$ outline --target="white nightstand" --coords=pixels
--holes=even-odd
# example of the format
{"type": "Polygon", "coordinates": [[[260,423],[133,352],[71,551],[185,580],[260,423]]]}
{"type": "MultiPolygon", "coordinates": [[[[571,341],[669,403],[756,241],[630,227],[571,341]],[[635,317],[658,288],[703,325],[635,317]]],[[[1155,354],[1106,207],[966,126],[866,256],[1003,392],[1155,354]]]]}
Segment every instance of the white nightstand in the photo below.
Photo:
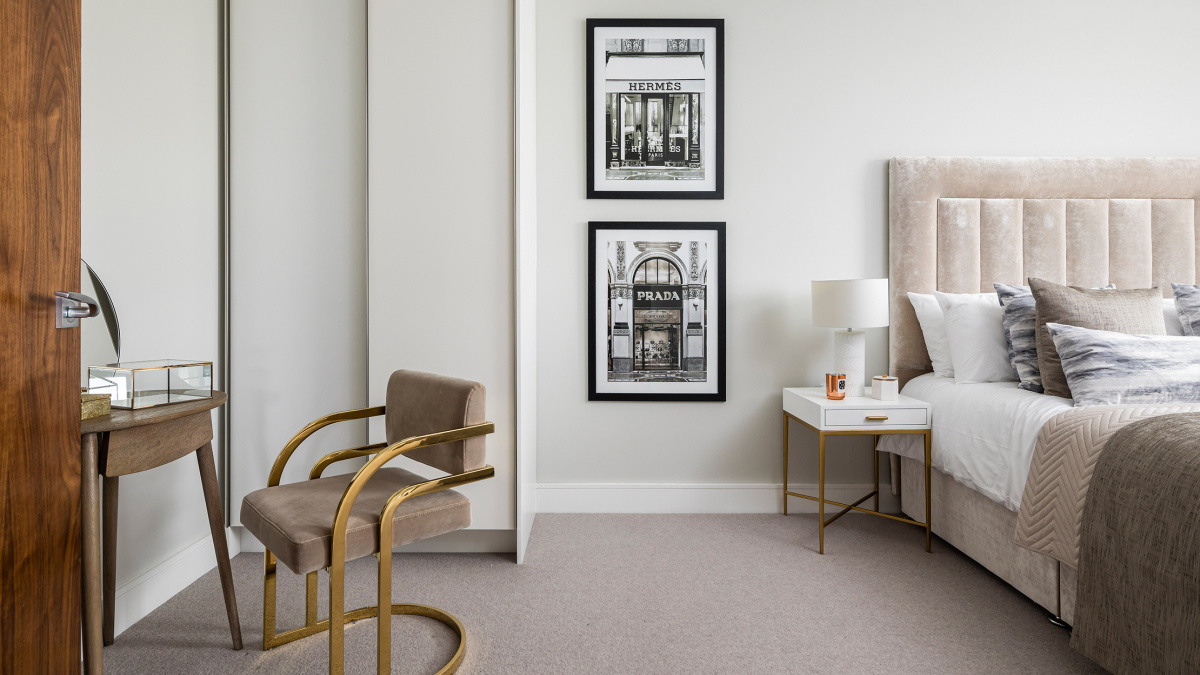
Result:
{"type": "Polygon", "coordinates": [[[792,496],[817,501],[819,506],[819,552],[823,554],[824,528],[851,510],[867,513],[923,527],[926,533],[926,550],[931,552],[931,531],[929,522],[931,510],[930,475],[931,447],[931,407],[928,403],[901,395],[896,401],[882,401],[867,397],[847,397],[842,400],[828,400],[824,388],[784,388],[783,393],[784,431],[784,514],[787,515],[787,497],[792,496]],[[825,444],[827,436],[852,435],[872,435],[876,444],[882,434],[918,434],[924,436],[925,462],[925,497],[927,522],[923,523],[899,516],[879,512],[879,483],[878,452],[874,456],[875,490],[850,505],[825,499],[825,444]],[[789,420],[794,420],[817,433],[819,452],[819,493],[817,497],[789,491],[788,486],[788,436],[789,420]],[[827,504],[844,508],[826,522],[823,508],[827,504]],[[871,497],[875,497],[873,510],[858,507],[862,502],[871,497]]]}

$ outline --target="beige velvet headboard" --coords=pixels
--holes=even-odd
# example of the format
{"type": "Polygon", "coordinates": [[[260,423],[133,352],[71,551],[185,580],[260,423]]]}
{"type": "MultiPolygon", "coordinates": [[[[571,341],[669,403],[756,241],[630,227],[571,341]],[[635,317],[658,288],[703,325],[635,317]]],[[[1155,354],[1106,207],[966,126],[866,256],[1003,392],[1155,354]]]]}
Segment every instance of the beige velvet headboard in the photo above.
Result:
{"type": "Polygon", "coordinates": [[[898,157],[890,161],[890,269],[891,291],[890,370],[904,381],[932,369],[923,338],[907,293],[939,291],[957,293],[989,292],[994,282],[1024,285],[1030,276],[1083,287],[1114,283],[1120,288],[1142,288],[1158,285],[1169,298],[1171,282],[1196,283],[1200,257],[1200,158],[1004,158],[898,157]]]}

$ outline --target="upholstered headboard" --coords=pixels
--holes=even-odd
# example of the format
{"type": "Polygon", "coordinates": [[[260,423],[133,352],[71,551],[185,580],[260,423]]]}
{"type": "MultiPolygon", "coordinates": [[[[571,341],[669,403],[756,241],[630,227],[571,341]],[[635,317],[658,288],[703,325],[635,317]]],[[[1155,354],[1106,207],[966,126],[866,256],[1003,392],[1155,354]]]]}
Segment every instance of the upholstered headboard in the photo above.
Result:
{"type": "Polygon", "coordinates": [[[1114,283],[1120,288],[1144,288],[1158,284],[1169,297],[1171,282],[1196,283],[1200,257],[1200,158],[998,158],[900,157],[890,161],[890,273],[891,287],[890,370],[904,381],[932,369],[921,331],[907,293],[940,291],[958,293],[993,291],[992,283],[1026,284],[1030,276],[1083,287],[1114,283]]]}

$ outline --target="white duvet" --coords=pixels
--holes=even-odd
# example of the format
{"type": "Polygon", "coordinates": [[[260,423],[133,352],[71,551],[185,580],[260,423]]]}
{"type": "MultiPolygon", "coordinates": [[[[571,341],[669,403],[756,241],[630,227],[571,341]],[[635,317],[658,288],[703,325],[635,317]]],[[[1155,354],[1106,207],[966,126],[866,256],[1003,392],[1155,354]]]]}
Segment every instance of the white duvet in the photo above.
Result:
{"type": "MultiPolygon", "coordinates": [[[[1038,434],[1045,423],[1057,414],[1072,408],[1072,400],[1018,389],[1015,382],[958,384],[952,379],[938,377],[930,373],[913,379],[903,389],[903,394],[931,404],[933,429],[931,454],[932,466],[1016,512],[1019,508],[1038,434]]],[[[881,438],[879,449],[923,461],[923,440],[920,436],[892,435],[881,438]]]]}

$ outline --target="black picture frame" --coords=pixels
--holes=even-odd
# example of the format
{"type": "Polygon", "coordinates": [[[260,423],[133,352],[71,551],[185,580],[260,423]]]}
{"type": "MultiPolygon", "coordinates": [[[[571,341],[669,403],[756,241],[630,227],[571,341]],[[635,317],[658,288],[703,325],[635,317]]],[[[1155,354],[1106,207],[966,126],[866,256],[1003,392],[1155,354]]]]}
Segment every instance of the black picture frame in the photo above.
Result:
{"type": "MultiPolygon", "coordinates": [[[[726,283],[726,243],[724,222],[589,221],[588,242],[588,401],[726,401],[726,283]],[[671,290],[675,272],[680,276],[679,315],[674,326],[650,324],[639,333],[636,287],[671,290]],[[598,242],[606,232],[614,231],[679,232],[678,241],[654,241],[655,237],[615,240],[605,236],[605,253],[598,253],[598,242]],[[647,361],[645,341],[652,332],[668,336],[667,347],[657,352],[664,357],[652,366],[647,361]],[[665,286],[658,277],[651,286],[648,274],[637,283],[643,265],[656,261],[655,274],[668,274],[665,286]],[[614,313],[612,305],[627,297],[629,306],[614,313]],[[606,320],[602,326],[597,322],[602,295],[606,320]],[[628,353],[629,370],[614,364],[628,353]],[[698,352],[693,349],[694,337],[701,337],[703,346],[698,352]],[[700,373],[695,365],[702,365],[704,380],[688,379],[700,373]],[[689,262],[674,253],[685,246],[689,262]],[[683,391],[697,388],[697,382],[705,382],[707,391],[683,391]],[[601,289],[597,282],[602,274],[609,283],[601,289]],[[597,330],[603,330],[604,353],[598,348],[601,340],[597,330]],[[675,352],[669,347],[671,334],[675,336],[675,352]],[[657,379],[659,373],[682,380],[657,379]],[[687,240],[687,233],[704,234],[687,240]],[[637,391],[641,384],[654,391],[637,391]],[[607,374],[603,382],[597,377],[601,371],[607,374]],[[690,314],[686,305],[696,301],[690,314]],[[716,251],[706,249],[711,240],[716,251]],[[617,345],[617,339],[626,340],[626,345],[617,345]],[[701,243],[705,247],[701,266],[701,243]],[[627,259],[624,244],[630,244],[627,259]],[[670,391],[676,384],[682,391],[670,391]],[[619,319],[628,317],[623,327],[619,319]],[[699,327],[691,319],[700,319],[699,327]],[[703,365],[694,360],[703,357],[703,365]],[[710,310],[715,308],[715,322],[710,310]]],[[[674,300],[645,299],[646,307],[669,315],[674,300]]]]}
{"type": "MultiPolygon", "coordinates": [[[[586,97],[587,199],[724,199],[724,19],[586,19],[586,97]],[[697,138],[696,151],[704,154],[698,168],[692,166],[691,149],[683,150],[688,167],[681,167],[677,173],[700,169],[702,175],[712,170],[711,189],[701,190],[686,188],[696,183],[686,180],[663,180],[663,189],[649,190],[630,190],[618,188],[625,181],[611,180],[611,189],[598,189],[596,177],[599,150],[596,146],[598,111],[603,121],[605,101],[596,101],[596,31],[602,28],[663,29],[714,29],[716,45],[705,45],[699,56],[706,72],[705,87],[695,100],[698,104],[690,107],[703,112],[703,121],[696,121],[693,126],[715,126],[710,149],[702,142],[710,137],[706,133],[697,138]],[[708,91],[707,84],[711,67],[714,91],[708,91]],[[715,121],[708,119],[709,113],[715,117],[715,121]]],[[[638,171],[624,166],[625,157],[608,156],[620,153],[628,145],[623,124],[620,141],[607,143],[603,150],[604,171],[638,171]]],[[[676,147],[668,130],[658,132],[668,135],[665,148],[660,138],[660,152],[654,153],[637,125],[636,137],[637,157],[628,161],[634,164],[644,160],[646,166],[652,162],[652,153],[666,156],[668,147],[673,152],[676,147]]],[[[680,87],[681,83],[656,81],[649,85],[680,87]]],[[[607,127],[614,123],[610,119],[600,123],[607,127]]],[[[665,95],[659,99],[665,103],[670,99],[665,95]]],[[[606,128],[604,132],[610,136],[614,133],[606,128]]],[[[663,169],[667,168],[667,160],[663,159],[663,169]]],[[[665,56],[669,54],[648,54],[652,56],[665,56]]],[[[688,40],[666,40],[676,43],[688,40]]],[[[609,54],[606,50],[605,59],[607,65],[609,54]]],[[[652,171],[642,170],[643,176],[652,171]]],[[[641,180],[628,182],[646,183],[641,180]]]]}

